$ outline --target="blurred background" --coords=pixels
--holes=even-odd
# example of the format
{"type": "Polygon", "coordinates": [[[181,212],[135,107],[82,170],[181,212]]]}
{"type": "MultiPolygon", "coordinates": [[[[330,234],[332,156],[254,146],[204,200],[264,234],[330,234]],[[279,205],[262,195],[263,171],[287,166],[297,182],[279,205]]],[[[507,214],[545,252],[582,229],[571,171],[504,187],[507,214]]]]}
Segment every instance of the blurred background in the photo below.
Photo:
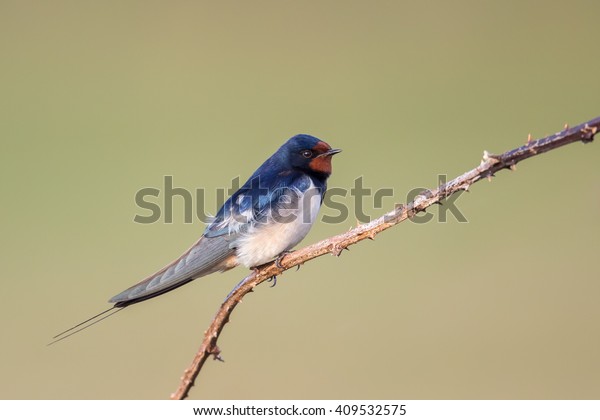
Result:
{"type": "MultiPolygon", "coordinates": [[[[483,150],[498,153],[522,145],[530,132],[536,139],[600,115],[599,2],[381,1],[236,2],[180,1],[28,2],[0,0],[0,146],[2,295],[1,304],[0,397],[12,399],[167,399],[201,343],[203,333],[223,299],[247,272],[242,268],[204,278],[161,297],[130,308],[57,345],[45,347],[53,335],[106,308],[108,299],[178,257],[204,230],[203,222],[185,223],[182,199],[174,199],[174,223],[134,224],[135,214],[148,215],[134,204],[135,192],[145,187],[164,189],[164,177],[171,174],[175,187],[206,190],[206,211],[216,212],[216,189],[229,187],[237,175],[244,181],[280,144],[296,133],[310,133],[345,151],[335,158],[330,187],[350,189],[361,176],[365,187],[394,189],[379,210],[366,198],[363,211],[377,218],[417,187],[436,187],[439,174],[452,178],[479,164],[483,150]]],[[[219,341],[225,363],[208,361],[189,397],[202,399],[600,399],[600,269],[597,263],[600,203],[600,143],[575,144],[518,164],[517,172],[501,172],[491,183],[481,182],[454,202],[468,223],[459,223],[450,212],[442,223],[439,209],[432,209],[433,220],[424,224],[407,222],[336,257],[326,256],[281,276],[275,289],[263,284],[238,307],[219,341]]],[[[317,223],[302,245],[345,231],[356,224],[354,199],[345,197],[351,216],[340,224],[317,223]]],[[[321,215],[338,215],[335,209],[323,209],[321,215]]]]}

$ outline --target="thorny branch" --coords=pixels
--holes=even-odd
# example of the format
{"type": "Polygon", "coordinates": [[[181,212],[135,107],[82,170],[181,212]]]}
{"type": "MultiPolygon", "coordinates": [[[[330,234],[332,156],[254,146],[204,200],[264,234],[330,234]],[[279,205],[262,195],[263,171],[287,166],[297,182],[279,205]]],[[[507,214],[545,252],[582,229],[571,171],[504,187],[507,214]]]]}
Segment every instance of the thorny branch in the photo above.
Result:
{"type": "Polygon", "coordinates": [[[176,392],[171,395],[171,399],[185,399],[207,358],[212,355],[214,359],[221,360],[217,340],[232,312],[243,297],[261,283],[278,275],[289,269],[326,254],[338,255],[350,246],[367,238],[373,240],[377,234],[396,225],[461,190],[467,191],[472,184],[485,178],[490,179],[497,172],[506,168],[513,170],[518,162],[551,150],[580,141],[587,143],[591,141],[600,128],[600,116],[583,124],[570,128],[566,125],[562,131],[547,137],[536,140],[532,140],[530,135],[525,145],[501,154],[491,154],[485,150],[481,163],[474,169],[434,189],[423,192],[407,205],[398,205],[391,211],[377,219],[340,234],[287,254],[277,262],[267,264],[254,271],[241,281],[222,304],[209,327],[205,332],[202,344],[191,364],[182,377],[180,385],[176,392]]]}

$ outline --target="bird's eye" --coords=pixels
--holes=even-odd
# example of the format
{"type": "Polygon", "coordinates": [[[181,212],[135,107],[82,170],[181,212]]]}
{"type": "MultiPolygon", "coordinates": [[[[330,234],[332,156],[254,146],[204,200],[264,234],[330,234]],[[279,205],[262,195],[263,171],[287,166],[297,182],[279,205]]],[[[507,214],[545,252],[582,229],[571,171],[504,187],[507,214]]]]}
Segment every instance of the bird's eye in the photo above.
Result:
{"type": "Polygon", "coordinates": [[[307,158],[311,158],[313,156],[313,152],[310,150],[305,150],[301,152],[303,157],[307,158]]]}

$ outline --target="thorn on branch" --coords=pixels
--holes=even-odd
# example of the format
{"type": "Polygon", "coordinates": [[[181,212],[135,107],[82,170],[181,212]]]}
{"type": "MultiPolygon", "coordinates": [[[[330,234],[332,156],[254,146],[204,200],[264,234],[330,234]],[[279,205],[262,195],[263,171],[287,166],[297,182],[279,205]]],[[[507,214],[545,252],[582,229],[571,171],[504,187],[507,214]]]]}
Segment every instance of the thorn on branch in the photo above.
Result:
{"type": "Polygon", "coordinates": [[[223,358],[220,356],[221,352],[220,348],[216,345],[215,345],[207,352],[213,356],[213,360],[217,360],[221,362],[225,362],[223,358]]]}
{"type": "Polygon", "coordinates": [[[342,251],[341,247],[339,250],[336,246],[334,246],[331,251],[331,254],[334,256],[339,257],[342,251]]]}
{"type": "Polygon", "coordinates": [[[486,149],[483,154],[482,164],[489,163],[496,163],[500,161],[501,159],[500,160],[501,155],[497,155],[489,153],[486,149]]]}
{"type": "Polygon", "coordinates": [[[350,251],[349,250],[348,246],[340,245],[341,244],[337,244],[335,245],[334,245],[331,252],[333,256],[339,257],[344,250],[350,251]]]}
{"type": "Polygon", "coordinates": [[[531,133],[529,133],[527,139],[526,145],[529,145],[532,141],[533,139],[531,133]]]}
{"type": "Polygon", "coordinates": [[[592,142],[597,131],[598,130],[596,126],[590,127],[590,126],[586,124],[584,128],[581,131],[581,139],[584,144],[587,143],[592,142]]]}

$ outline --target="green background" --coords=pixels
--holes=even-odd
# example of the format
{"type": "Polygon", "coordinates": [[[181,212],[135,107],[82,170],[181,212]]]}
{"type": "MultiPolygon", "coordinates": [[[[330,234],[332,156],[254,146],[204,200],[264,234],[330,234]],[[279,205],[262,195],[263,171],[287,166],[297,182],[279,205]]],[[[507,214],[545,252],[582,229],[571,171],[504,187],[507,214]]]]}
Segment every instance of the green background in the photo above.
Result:
{"type": "MultiPolygon", "coordinates": [[[[478,165],[484,149],[497,153],[523,144],[529,133],[538,138],[600,115],[599,3],[595,1],[376,1],[239,2],[149,1],[1,1],[0,40],[1,302],[0,397],[46,399],[167,399],[199,346],[204,331],[225,295],[247,272],[242,268],[202,279],[161,297],[132,307],[57,345],[45,347],[54,334],[108,307],[107,299],[174,259],[201,235],[203,223],[184,224],[181,199],[176,201],[174,223],[135,224],[135,192],[144,187],[161,188],[164,175],[173,175],[176,187],[207,189],[207,210],[216,211],[215,189],[228,187],[236,175],[245,180],[280,144],[296,133],[314,134],[345,152],[335,157],[330,187],[348,188],[362,175],[366,187],[395,189],[379,210],[365,199],[366,213],[378,217],[414,188],[436,186],[438,173],[454,177],[478,165]]],[[[281,276],[275,289],[262,285],[237,308],[219,343],[226,363],[207,362],[190,397],[224,399],[397,399],[600,398],[600,269],[597,262],[600,200],[599,144],[572,145],[520,164],[516,173],[502,172],[490,183],[482,181],[455,202],[469,223],[436,220],[423,224],[407,222],[336,257],[326,256],[281,276]]],[[[317,223],[303,245],[346,230],[357,223],[353,216],[340,224],[317,223]]],[[[354,210],[351,197],[341,200],[354,210]]]]}

